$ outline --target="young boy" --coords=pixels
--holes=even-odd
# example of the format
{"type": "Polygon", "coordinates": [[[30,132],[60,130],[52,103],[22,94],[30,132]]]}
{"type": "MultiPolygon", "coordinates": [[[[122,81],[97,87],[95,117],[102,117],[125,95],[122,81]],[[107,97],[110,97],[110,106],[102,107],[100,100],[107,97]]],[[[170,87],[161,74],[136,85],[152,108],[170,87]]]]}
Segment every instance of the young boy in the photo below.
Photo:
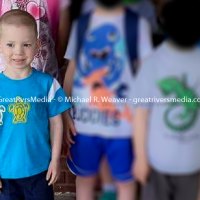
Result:
{"type": "Polygon", "coordinates": [[[137,82],[138,92],[138,96],[143,102],[151,100],[151,103],[139,104],[136,110],[135,119],[135,145],[136,159],[134,167],[134,173],[136,178],[145,186],[143,200],[196,200],[199,186],[200,159],[199,155],[200,149],[200,116],[199,112],[200,82],[200,50],[197,46],[200,36],[200,29],[198,25],[200,16],[199,10],[200,6],[199,0],[191,2],[185,1],[174,0],[166,3],[161,12],[161,19],[163,27],[167,34],[168,38],[143,64],[139,73],[137,82]],[[155,104],[156,100],[159,103],[155,104]]]}
{"type": "MultiPolygon", "coordinates": [[[[58,78],[59,69],[63,64],[63,55],[64,55],[67,42],[67,37],[69,30],[68,24],[69,24],[67,15],[68,11],[69,2],[66,0],[59,0],[55,1],[49,0],[0,0],[0,14],[1,15],[8,11],[12,9],[18,9],[26,11],[32,15],[35,19],[37,23],[38,37],[40,41],[40,47],[37,52],[31,65],[33,67],[40,71],[47,72],[53,76],[58,78]]],[[[0,60],[0,70],[5,67],[1,59],[0,60]]]]}
{"type": "Polygon", "coordinates": [[[132,68],[134,63],[146,55],[151,51],[150,32],[148,28],[148,24],[134,13],[134,18],[130,25],[135,29],[136,41],[132,46],[136,54],[133,60],[130,60],[127,52],[127,44],[128,40],[125,33],[125,24],[126,12],[122,5],[120,0],[114,1],[97,0],[97,6],[91,16],[87,28],[86,33],[80,32],[85,36],[81,42],[77,45],[77,35],[80,33],[79,26],[75,24],[70,40],[66,56],[70,61],[68,68],[64,85],[66,90],[70,93],[72,92],[72,101],[74,104],[74,111],[75,125],[77,132],[75,139],[74,137],[75,142],[70,149],[71,159],[68,159],[68,166],[77,176],[76,182],[77,200],[92,200],[94,197],[95,177],[99,170],[100,163],[102,158],[106,157],[112,174],[115,180],[119,200],[131,200],[134,198],[133,179],[131,169],[133,158],[131,139],[132,128],[131,121],[132,115],[128,100],[126,101],[129,97],[133,79],[132,68]],[[102,98],[111,99],[111,101],[104,102],[102,98]],[[77,55],[77,46],[81,46],[80,50],[77,55]],[[114,100],[123,101],[118,103],[114,100]]]}
{"type": "Polygon", "coordinates": [[[61,113],[70,108],[70,104],[63,101],[65,95],[58,82],[49,75],[37,71],[30,66],[39,46],[37,38],[37,26],[33,17],[25,11],[17,10],[12,10],[5,13],[0,19],[0,50],[5,62],[5,70],[0,73],[0,89],[1,93],[0,110],[0,174],[1,180],[0,185],[1,189],[0,200],[54,200],[52,185],[58,179],[61,147],[62,139],[62,124],[61,113]]]}

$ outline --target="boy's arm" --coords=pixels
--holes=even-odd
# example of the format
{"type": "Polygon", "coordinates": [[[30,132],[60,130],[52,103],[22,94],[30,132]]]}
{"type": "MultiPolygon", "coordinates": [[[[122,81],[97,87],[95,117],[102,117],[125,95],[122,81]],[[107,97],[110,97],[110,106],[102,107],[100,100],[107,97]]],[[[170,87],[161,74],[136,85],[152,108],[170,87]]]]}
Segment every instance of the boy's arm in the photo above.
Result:
{"type": "Polygon", "coordinates": [[[70,111],[66,111],[62,114],[63,122],[63,128],[64,136],[64,140],[68,146],[69,147],[72,145],[70,144],[74,144],[73,136],[76,136],[76,131],[73,120],[71,116],[70,111]]]}
{"type": "Polygon", "coordinates": [[[50,118],[50,135],[51,147],[52,151],[51,160],[46,177],[46,180],[49,181],[49,185],[54,184],[57,180],[59,176],[60,172],[60,159],[62,142],[63,134],[63,129],[62,118],[60,114],[50,118]]]}
{"type": "Polygon", "coordinates": [[[71,90],[72,88],[74,75],[76,62],[75,63],[77,51],[77,23],[73,23],[72,29],[69,40],[68,46],[65,53],[64,58],[67,60],[69,60],[66,72],[65,71],[65,75],[63,87],[68,96],[71,96],[71,90]]]}
{"type": "MultiPolygon", "coordinates": [[[[76,134],[76,130],[71,116],[69,111],[67,111],[63,113],[62,118],[63,116],[64,132],[64,139],[68,145],[69,148],[70,146],[70,145],[74,143],[73,136],[77,135],[76,134]]],[[[70,61],[69,62],[69,66],[68,64],[67,70],[65,74],[64,85],[63,84],[64,89],[68,96],[71,96],[72,89],[73,83],[74,74],[75,70],[75,62],[76,61],[72,60],[70,61]]]]}
{"type": "MultiPolygon", "coordinates": [[[[76,23],[74,23],[72,29],[70,37],[68,46],[64,57],[69,60],[64,80],[63,87],[65,91],[69,98],[71,96],[73,84],[75,69],[76,64],[75,60],[76,58],[76,54],[77,40],[76,23]]],[[[64,133],[64,139],[67,143],[69,147],[71,143],[74,143],[73,138],[72,140],[72,135],[76,136],[76,133],[73,121],[70,115],[70,112],[68,111],[64,113],[63,114],[64,133]]],[[[72,101],[71,103],[73,103],[72,101]]]]}
{"type": "Polygon", "coordinates": [[[75,62],[74,60],[70,60],[68,65],[67,68],[65,75],[63,87],[68,96],[71,96],[72,87],[74,78],[75,66],[75,62]]]}
{"type": "Polygon", "coordinates": [[[59,67],[62,67],[64,64],[64,56],[68,41],[69,37],[70,30],[71,26],[70,18],[69,5],[65,5],[65,7],[61,8],[60,11],[59,22],[58,31],[57,40],[56,49],[56,53],[58,60],[59,67]]]}
{"type": "Polygon", "coordinates": [[[148,109],[142,108],[136,108],[134,118],[134,126],[133,141],[134,147],[135,161],[134,165],[133,170],[134,175],[139,182],[144,185],[147,181],[148,176],[150,171],[150,168],[148,163],[147,152],[147,141],[148,117],[149,113],[148,109]]]}

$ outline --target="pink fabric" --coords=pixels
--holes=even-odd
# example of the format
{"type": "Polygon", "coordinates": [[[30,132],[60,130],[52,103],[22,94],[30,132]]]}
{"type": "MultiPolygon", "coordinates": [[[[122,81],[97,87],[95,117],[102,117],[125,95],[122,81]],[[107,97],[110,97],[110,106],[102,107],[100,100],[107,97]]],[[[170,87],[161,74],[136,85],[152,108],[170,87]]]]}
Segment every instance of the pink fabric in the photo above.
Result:
{"type": "Polygon", "coordinates": [[[56,39],[58,29],[59,19],[59,15],[60,1],[58,0],[47,0],[48,7],[50,20],[52,31],[53,37],[55,41],[56,39]]]}
{"type": "Polygon", "coordinates": [[[56,41],[58,29],[59,21],[59,14],[61,10],[69,6],[70,2],[70,0],[47,0],[48,7],[50,20],[52,31],[53,36],[55,41],[56,41]]]}

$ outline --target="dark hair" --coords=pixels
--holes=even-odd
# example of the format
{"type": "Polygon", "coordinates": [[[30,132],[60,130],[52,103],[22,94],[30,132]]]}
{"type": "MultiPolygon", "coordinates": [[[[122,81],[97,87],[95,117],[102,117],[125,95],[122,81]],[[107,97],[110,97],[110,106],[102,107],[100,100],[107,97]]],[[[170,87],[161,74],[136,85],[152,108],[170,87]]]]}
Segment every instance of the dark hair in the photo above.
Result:
{"type": "Polygon", "coordinates": [[[0,35],[2,31],[2,25],[5,24],[11,25],[15,25],[19,26],[20,25],[24,25],[33,28],[34,33],[35,32],[37,38],[38,31],[37,33],[37,25],[35,20],[33,16],[28,13],[28,12],[17,9],[13,10],[11,10],[3,14],[0,18],[0,35]]]}
{"type": "Polygon", "coordinates": [[[70,17],[71,21],[73,21],[77,19],[81,15],[81,11],[84,1],[85,0],[73,0],[71,1],[70,10],[70,17]]]}
{"type": "Polygon", "coordinates": [[[193,0],[189,1],[185,0],[171,0],[164,4],[164,5],[161,11],[161,24],[163,28],[164,31],[168,34],[169,38],[173,40],[177,45],[184,47],[189,47],[195,45],[200,39],[200,1],[198,0],[193,0]]]}

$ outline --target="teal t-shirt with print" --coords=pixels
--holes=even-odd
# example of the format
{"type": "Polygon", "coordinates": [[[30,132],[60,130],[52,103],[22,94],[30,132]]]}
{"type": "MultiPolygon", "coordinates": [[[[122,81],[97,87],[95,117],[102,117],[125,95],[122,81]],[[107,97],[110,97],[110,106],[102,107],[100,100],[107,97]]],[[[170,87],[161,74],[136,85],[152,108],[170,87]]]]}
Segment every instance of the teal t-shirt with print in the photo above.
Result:
{"type": "Polygon", "coordinates": [[[65,102],[65,94],[64,92],[56,80],[49,75],[37,71],[33,69],[31,75],[24,79],[20,80],[14,80],[7,77],[2,73],[0,73],[0,148],[0,177],[5,178],[12,179],[28,177],[39,173],[48,169],[49,163],[51,159],[50,129],[49,119],[63,112],[71,107],[70,103],[65,102]]]}

